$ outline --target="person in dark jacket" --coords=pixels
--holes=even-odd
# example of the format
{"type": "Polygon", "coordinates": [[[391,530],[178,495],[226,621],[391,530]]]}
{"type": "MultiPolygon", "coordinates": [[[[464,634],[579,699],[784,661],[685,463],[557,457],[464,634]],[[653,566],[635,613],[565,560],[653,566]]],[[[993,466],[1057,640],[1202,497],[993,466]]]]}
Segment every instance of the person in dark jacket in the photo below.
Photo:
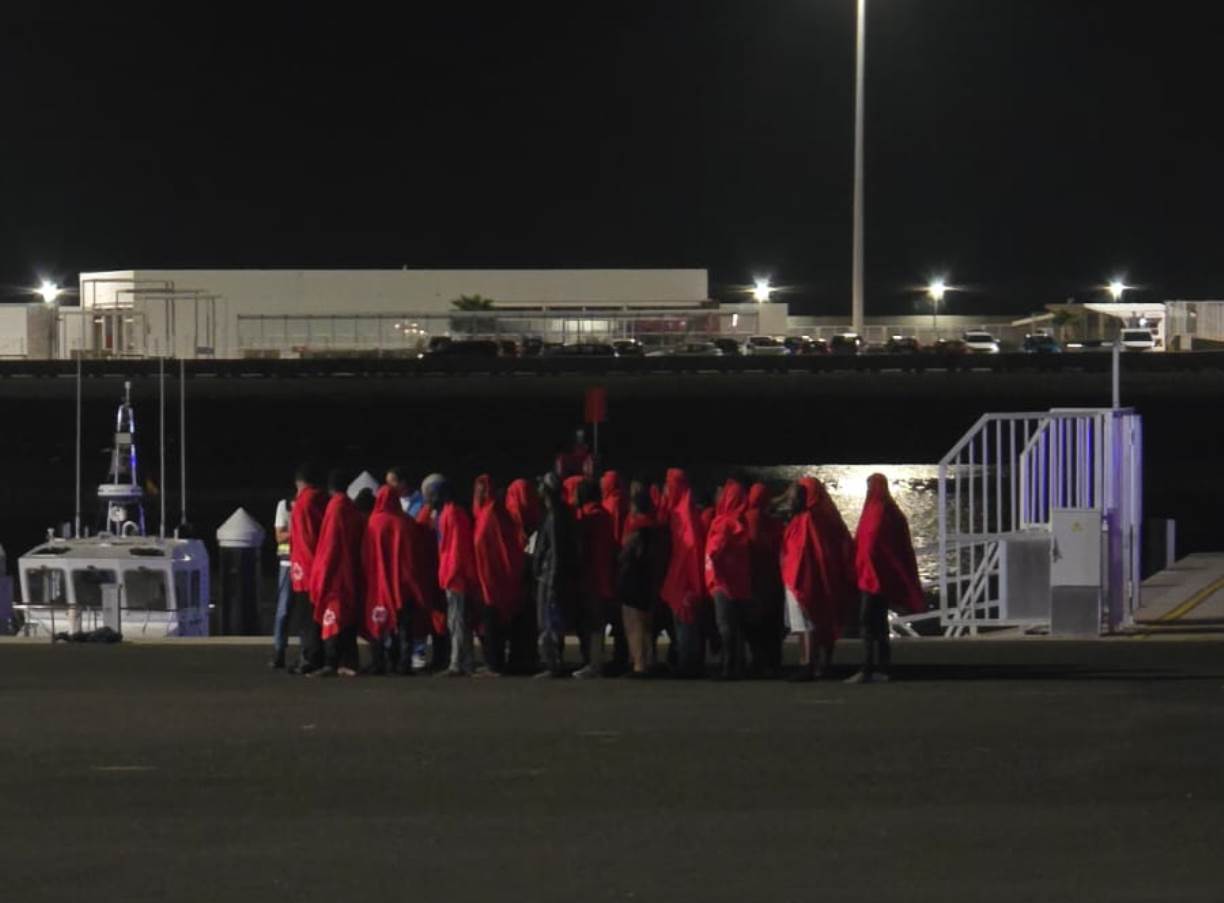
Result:
{"type": "Polygon", "coordinates": [[[573,622],[577,587],[577,545],[574,515],[563,499],[561,482],[555,473],[549,473],[540,482],[540,498],[545,514],[537,534],[533,557],[533,570],[536,580],[536,601],[542,669],[537,677],[563,676],[564,638],[568,624],[573,622]]]}
{"type": "Polygon", "coordinates": [[[649,492],[642,487],[632,494],[629,513],[625,522],[617,571],[617,596],[620,602],[631,664],[630,677],[641,678],[649,675],[655,666],[653,617],[659,606],[659,589],[666,574],[669,561],[669,546],[667,533],[658,524],[649,492]]]}

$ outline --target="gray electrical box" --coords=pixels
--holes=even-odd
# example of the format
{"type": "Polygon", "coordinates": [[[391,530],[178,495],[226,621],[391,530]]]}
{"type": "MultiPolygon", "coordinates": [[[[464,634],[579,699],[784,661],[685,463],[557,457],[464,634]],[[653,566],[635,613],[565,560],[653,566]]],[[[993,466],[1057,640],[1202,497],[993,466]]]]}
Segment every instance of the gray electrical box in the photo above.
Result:
{"type": "Polygon", "coordinates": [[[1012,533],[1001,536],[999,541],[1000,606],[1000,619],[1025,619],[1046,620],[1050,617],[1051,601],[1051,536],[1043,530],[1025,533],[1012,533]]]}
{"type": "Polygon", "coordinates": [[[1052,540],[1051,549],[1051,634],[1069,636],[1098,636],[1101,630],[1102,570],[1103,533],[1101,511],[1074,509],[1053,509],[1051,513],[1052,540]]]}
{"type": "Polygon", "coordinates": [[[121,586],[117,583],[105,583],[100,585],[102,620],[104,626],[113,630],[117,633],[122,633],[121,622],[121,586]]]}

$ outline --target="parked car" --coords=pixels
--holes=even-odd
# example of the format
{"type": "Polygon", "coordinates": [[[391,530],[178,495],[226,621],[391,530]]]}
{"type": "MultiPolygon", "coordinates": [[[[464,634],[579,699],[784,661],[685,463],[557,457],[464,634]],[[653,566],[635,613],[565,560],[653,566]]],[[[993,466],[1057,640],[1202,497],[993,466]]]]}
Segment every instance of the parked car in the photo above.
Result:
{"type": "Polygon", "coordinates": [[[891,336],[884,347],[884,351],[891,354],[906,353],[917,353],[922,350],[916,337],[910,336],[899,336],[891,336]]]}
{"type": "Polygon", "coordinates": [[[612,342],[612,345],[618,357],[639,357],[644,356],[645,350],[641,343],[635,340],[620,340],[612,342]]]}
{"type": "Polygon", "coordinates": [[[738,356],[742,354],[740,342],[732,338],[717,338],[712,340],[712,344],[720,350],[724,356],[738,356]]]}
{"type": "Polygon", "coordinates": [[[616,357],[616,351],[611,344],[594,342],[581,342],[576,343],[546,347],[543,352],[544,357],[578,357],[582,358],[603,357],[616,357]]]}
{"type": "Polygon", "coordinates": [[[1056,339],[1051,335],[1043,333],[1026,335],[1022,348],[1024,353],[1033,354],[1040,354],[1061,353],[1063,349],[1056,339]]]}
{"type": "Polygon", "coordinates": [[[934,353],[947,356],[952,355],[962,355],[967,353],[967,347],[964,341],[957,339],[950,339],[942,338],[937,340],[931,349],[934,353]]]}
{"type": "Polygon", "coordinates": [[[520,347],[520,355],[524,357],[539,356],[543,350],[544,344],[543,339],[536,337],[527,337],[522,340],[520,347]]]}
{"type": "Polygon", "coordinates": [[[783,345],[793,354],[799,355],[818,354],[827,354],[829,349],[827,343],[822,339],[814,338],[806,336],[790,336],[783,339],[783,345]]]}
{"type": "Polygon", "coordinates": [[[457,340],[447,339],[443,342],[435,342],[431,339],[430,348],[423,356],[428,358],[457,357],[480,358],[491,358],[499,356],[501,350],[498,342],[493,340],[457,340]]]}
{"type": "Polygon", "coordinates": [[[846,333],[833,336],[829,344],[830,352],[834,354],[842,354],[857,355],[862,351],[864,342],[861,337],[853,333],[846,333]]]}
{"type": "Polygon", "coordinates": [[[967,352],[973,354],[998,354],[1000,350],[998,341],[989,333],[983,331],[965,332],[962,338],[967,352]]]}
{"type": "Polygon", "coordinates": [[[784,343],[770,336],[751,336],[744,342],[743,353],[747,355],[760,356],[783,356],[791,353],[784,343]]]}
{"type": "Polygon", "coordinates": [[[501,356],[510,357],[515,357],[519,356],[519,348],[517,343],[512,340],[500,340],[498,343],[500,350],[501,356]]]}
{"type": "Polygon", "coordinates": [[[716,357],[723,356],[723,352],[712,342],[691,342],[649,352],[646,357],[716,357]]]}
{"type": "Polygon", "coordinates": [[[1129,351],[1153,351],[1156,347],[1155,338],[1147,328],[1123,328],[1120,334],[1120,341],[1123,349],[1129,351]]]}

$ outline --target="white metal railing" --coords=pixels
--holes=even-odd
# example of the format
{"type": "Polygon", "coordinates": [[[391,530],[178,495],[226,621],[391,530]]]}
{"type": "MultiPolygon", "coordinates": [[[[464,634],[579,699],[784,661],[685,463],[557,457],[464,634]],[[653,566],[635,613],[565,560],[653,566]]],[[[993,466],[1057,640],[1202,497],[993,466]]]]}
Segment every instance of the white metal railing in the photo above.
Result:
{"type": "Polygon", "coordinates": [[[1138,604],[1140,527],[1142,512],[1142,429],[1140,417],[1130,410],[1078,409],[1033,413],[984,414],[939,464],[940,618],[949,634],[972,633],[982,626],[1037,626],[1049,624],[1049,615],[1027,610],[1021,615],[1009,609],[1003,545],[1050,536],[1053,512],[1060,510],[1100,511],[1106,528],[1104,628],[1115,628],[1129,620],[1138,604]]]}

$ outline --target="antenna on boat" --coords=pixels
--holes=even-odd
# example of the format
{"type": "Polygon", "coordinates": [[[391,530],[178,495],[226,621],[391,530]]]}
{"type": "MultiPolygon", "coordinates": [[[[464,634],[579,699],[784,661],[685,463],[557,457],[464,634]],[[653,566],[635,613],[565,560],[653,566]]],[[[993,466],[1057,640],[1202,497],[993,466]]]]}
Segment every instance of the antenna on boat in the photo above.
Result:
{"type": "Polygon", "coordinates": [[[160,404],[159,427],[159,453],[161,474],[159,495],[160,499],[160,513],[159,536],[163,541],[166,537],[165,519],[166,515],[166,458],[165,425],[166,416],[165,405],[165,357],[161,356],[159,360],[159,384],[160,404]]]}
{"type": "Polygon", "coordinates": [[[82,356],[78,353],[76,372],[76,395],[75,488],[74,538],[80,538],[81,534],[82,482],[81,472],[82,434],[82,356]]]}
{"type": "Polygon", "coordinates": [[[180,467],[180,504],[181,508],[180,521],[180,526],[185,526],[187,522],[187,466],[186,462],[187,446],[186,407],[185,401],[186,389],[185,357],[180,357],[180,467]]]}

